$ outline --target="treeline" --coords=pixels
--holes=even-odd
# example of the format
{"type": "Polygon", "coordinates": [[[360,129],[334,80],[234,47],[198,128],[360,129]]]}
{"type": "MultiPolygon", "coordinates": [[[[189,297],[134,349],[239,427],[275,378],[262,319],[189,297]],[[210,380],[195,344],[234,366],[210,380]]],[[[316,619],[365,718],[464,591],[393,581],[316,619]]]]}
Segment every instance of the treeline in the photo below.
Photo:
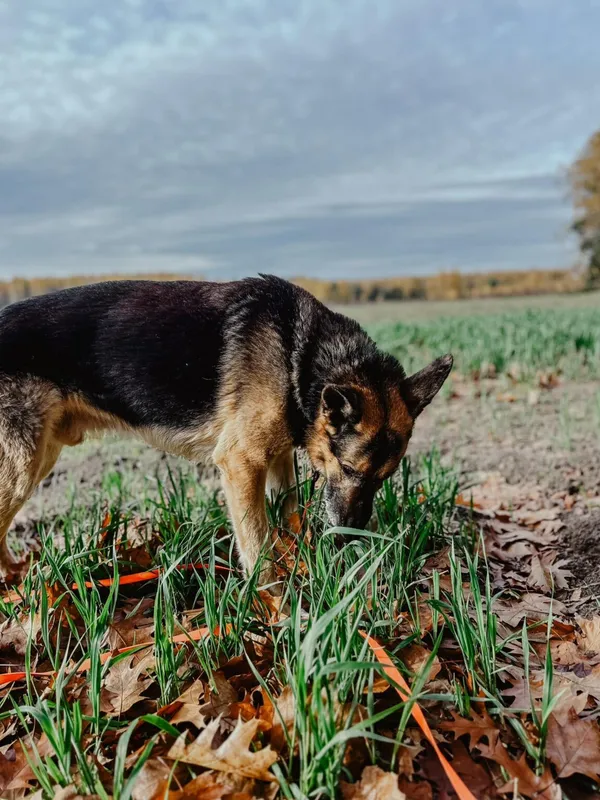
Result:
{"type": "Polygon", "coordinates": [[[315,279],[299,278],[294,281],[308,290],[324,302],[335,303],[356,303],[398,300],[453,300],[465,298],[480,298],[504,296],[575,292],[584,289],[584,277],[571,270],[558,269],[484,273],[445,272],[432,276],[349,281],[324,281],[315,279]]]}
{"type": "MultiPolygon", "coordinates": [[[[361,303],[413,299],[443,300],[551,293],[564,293],[583,290],[585,282],[584,277],[571,270],[532,270],[523,271],[488,273],[472,273],[446,272],[434,276],[414,277],[402,277],[355,281],[344,280],[333,281],[305,278],[294,279],[295,283],[307,289],[322,301],[330,303],[361,303]]],[[[28,297],[97,281],[116,280],[134,277],[158,280],[174,280],[183,276],[168,274],[131,276],[118,275],[97,277],[91,276],[76,276],[65,278],[14,279],[0,283],[0,306],[28,297]]]]}

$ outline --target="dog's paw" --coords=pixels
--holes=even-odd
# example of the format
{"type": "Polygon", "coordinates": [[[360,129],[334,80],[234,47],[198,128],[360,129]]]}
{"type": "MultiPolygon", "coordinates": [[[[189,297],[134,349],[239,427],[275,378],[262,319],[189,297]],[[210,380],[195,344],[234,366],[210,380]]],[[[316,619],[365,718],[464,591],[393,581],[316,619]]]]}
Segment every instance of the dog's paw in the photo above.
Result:
{"type": "Polygon", "coordinates": [[[24,577],[29,565],[29,553],[27,550],[22,556],[16,556],[9,545],[6,536],[0,543],[0,581],[8,585],[13,585],[17,583],[24,577]]]}

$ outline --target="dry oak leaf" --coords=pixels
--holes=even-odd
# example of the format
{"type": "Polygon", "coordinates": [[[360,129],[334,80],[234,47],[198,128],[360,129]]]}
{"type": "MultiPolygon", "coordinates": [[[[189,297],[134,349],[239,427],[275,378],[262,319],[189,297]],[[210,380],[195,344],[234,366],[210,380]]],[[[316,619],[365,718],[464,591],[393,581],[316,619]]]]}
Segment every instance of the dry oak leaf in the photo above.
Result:
{"type": "Polygon", "coordinates": [[[558,778],[565,778],[575,774],[583,774],[595,781],[600,773],[600,729],[596,721],[579,719],[575,710],[570,708],[567,724],[561,725],[553,713],[550,717],[548,725],[547,750],[548,757],[557,768],[558,778]]]}
{"type": "Polygon", "coordinates": [[[152,639],[154,631],[154,621],[153,616],[154,600],[150,598],[144,598],[139,601],[125,600],[124,607],[116,610],[109,627],[106,643],[108,649],[113,650],[149,641],[152,639]]]}
{"type": "Polygon", "coordinates": [[[481,714],[478,714],[474,707],[471,710],[471,718],[462,717],[452,711],[450,712],[453,718],[453,721],[442,721],[438,726],[441,730],[454,732],[455,740],[464,735],[469,736],[469,750],[477,746],[483,737],[487,738],[490,746],[495,745],[500,732],[496,724],[483,705],[481,714]]]}
{"type": "MultiPolygon", "coordinates": [[[[279,696],[274,701],[272,723],[272,728],[270,734],[270,744],[276,751],[280,752],[286,744],[288,740],[298,746],[298,742],[294,741],[294,731],[296,715],[296,701],[291,687],[285,686],[279,696]]],[[[268,699],[263,692],[263,697],[266,705],[268,699]]]]}
{"type": "Polygon", "coordinates": [[[502,622],[512,627],[520,627],[524,618],[530,621],[546,621],[552,612],[553,617],[565,615],[567,608],[562,602],[544,595],[535,593],[526,593],[517,601],[506,599],[496,600],[493,606],[493,610],[502,622]]]}
{"type": "Polygon", "coordinates": [[[22,794],[20,790],[29,789],[36,776],[30,765],[30,761],[36,764],[39,760],[38,756],[43,758],[53,752],[48,739],[43,735],[35,744],[35,750],[32,741],[29,737],[20,740],[12,747],[0,754],[0,797],[6,797],[7,792],[18,792],[18,797],[22,794]]]}
{"type": "Polygon", "coordinates": [[[518,509],[513,512],[513,517],[521,524],[532,527],[542,522],[551,521],[557,519],[559,516],[559,509],[555,508],[545,508],[538,510],[518,509]]]}
{"type": "Polygon", "coordinates": [[[230,797],[234,794],[246,791],[254,797],[254,781],[243,777],[229,776],[222,773],[211,771],[203,773],[182,786],[171,766],[161,758],[151,758],[143,766],[135,781],[132,792],[132,800],[221,800],[225,796],[230,797]]]}
{"type": "Polygon", "coordinates": [[[406,800],[406,796],[398,787],[398,774],[386,772],[375,765],[364,768],[360,781],[354,784],[350,784],[342,781],[340,785],[344,800],[406,800]]]}
{"type": "Polygon", "coordinates": [[[569,563],[567,559],[556,560],[558,553],[555,551],[547,551],[542,554],[533,556],[527,580],[529,586],[536,588],[537,587],[546,593],[550,593],[557,588],[563,589],[569,586],[567,578],[573,577],[573,573],[568,569],[564,569],[565,565],[569,563]]]}
{"type": "MultiPolygon", "coordinates": [[[[550,640],[550,651],[553,665],[572,666],[587,661],[585,652],[581,650],[575,642],[556,639],[550,640]]],[[[547,647],[547,642],[534,643],[534,648],[537,653],[540,660],[543,660],[547,647]]]]}
{"type": "Polygon", "coordinates": [[[600,653],[600,616],[596,616],[590,619],[578,619],[577,622],[581,631],[581,635],[577,635],[576,639],[579,646],[584,652],[600,653]]]}
{"type": "Polygon", "coordinates": [[[228,800],[258,800],[262,797],[266,800],[274,800],[279,788],[278,784],[274,783],[258,785],[253,779],[213,772],[205,772],[191,781],[178,791],[170,791],[167,797],[161,796],[155,800],[220,800],[224,798],[228,800]]]}
{"type": "Polygon", "coordinates": [[[0,652],[13,651],[19,655],[24,655],[27,649],[28,639],[35,641],[40,630],[41,625],[39,615],[36,614],[33,618],[29,615],[21,620],[14,620],[9,618],[0,624],[0,652]]]}
{"type": "Polygon", "coordinates": [[[154,800],[164,796],[171,780],[172,771],[171,765],[166,763],[163,759],[157,758],[150,758],[144,764],[137,776],[135,780],[131,794],[132,800],[154,800]]]}
{"type": "Polygon", "coordinates": [[[0,792],[2,797],[6,797],[5,792],[13,792],[17,790],[29,789],[35,778],[34,772],[31,768],[20,743],[17,743],[14,749],[9,750],[4,754],[0,752],[0,792]]]}
{"type": "Polygon", "coordinates": [[[460,777],[464,780],[468,787],[474,795],[482,800],[492,797],[496,797],[494,782],[489,770],[485,768],[482,764],[475,761],[465,746],[462,741],[454,741],[451,746],[452,758],[452,765],[460,777]]]}
{"type": "MultiPolygon", "coordinates": [[[[405,665],[416,675],[420,675],[425,668],[432,652],[420,644],[415,643],[403,649],[399,654],[405,665]]],[[[434,680],[441,670],[441,665],[438,657],[435,656],[430,665],[426,681],[434,680]]]]}
{"type": "Polygon", "coordinates": [[[403,744],[398,747],[396,758],[397,767],[399,775],[403,775],[410,779],[412,779],[415,773],[414,762],[417,757],[424,749],[422,745],[418,742],[413,744],[403,744]]]}
{"type": "Polygon", "coordinates": [[[205,715],[200,707],[200,698],[204,699],[205,685],[199,678],[174,701],[174,705],[178,706],[178,710],[170,720],[171,724],[179,724],[188,722],[199,728],[203,728],[205,715]]]}
{"type": "Polygon", "coordinates": [[[400,791],[403,792],[408,800],[433,800],[433,787],[428,781],[411,781],[404,776],[401,776],[399,782],[400,791]]]}
{"type": "Polygon", "coordinates": [[[212,674],[212,680],[215,687],[215,691],[210,691],[205,697],[206,703],[199,709],[203,715],[213,718],[220,715],[228,715],[230,705],[238,701],[238,693],[231,684],[222,671],[218,670],[212,674]]]}
{"type": "MultiPolygon", "coordinates": [[[[563,679],[561,672],[555,672],[553,684],[553,697],[555,704],[553,712],[559,724],[566,724],[570,710],[573,709],[578,714],[584,710],[588,701],[588,691],[571,680],[563,679]]],[[[541,702],[544,690],[544,674],[542,670],[531,672],[528,682],[523,676],[514,682],[512,686],[504,690],[501,694],[512,699],[509,705],[510,711],[530,711],[532,704],[539,712],[541,708],[541,702]]]]}
{"type": "MultiPolygon", "coordinates": [[[[52,800],[100,800],[100,796],[96,794],[92,795],[82,795],[74,785],[70,785],[66,787],[61,787],[57,785],[53,787],[55,792],[52,800]]],[[[42,796],[41,794],[40,800],[42,796]]]]}
{"type": "Polygon", "coordinates": [[[253,719],[246,722],[239,720],[229,737],[216,749],[212,749],[212,742],[219,729],[221,718],[217,717],[202,730],[197,739],[190,743],[186,743],[186,733],[182,735],[173,745],[167,754],[168,758],[181,761],[221,772],[267,781],[276,781],[274,775],[268,771],[279,756],[269,746],[253,753],[249,748],[259,726],[259,720],[253,719]]]}
{"type": "Polygon", "coordinates": [[[122,659],[110,667],[104,681],[104,696],[102,702],[102,710],[110,716],[117,716],[128,710],[136,703],[143,699],[142,694],[153,682],[153,678],[141,678],[142,674],[154,665],[154,657],[152,653],[148,653],[135,663],[134,662],[138,655],[133,654],[122,659]]]}
{"type": "Polygon", "coordinates": [[[479,745],[478,749],[484,757],[497,763],[507,772],[511,779],[498,788],[498,792],[504,794],[520,794],[535,800],[562,800],[562,792],[552,775],[549,766],[545,767],[543,774],[538,776],[529,768],[524,752],[518,761],[513,760],[502,743],[498,741],[492,746],[479,745]]]}
{"type": "Polygon", "coordinates": [[[556,686],[555,693],[564,688],[586,693],[600,701],[600,665],[595,665],[588,669],[586,664],[584,663],[568,671],[556,669],[554,683],[556,686]]]}

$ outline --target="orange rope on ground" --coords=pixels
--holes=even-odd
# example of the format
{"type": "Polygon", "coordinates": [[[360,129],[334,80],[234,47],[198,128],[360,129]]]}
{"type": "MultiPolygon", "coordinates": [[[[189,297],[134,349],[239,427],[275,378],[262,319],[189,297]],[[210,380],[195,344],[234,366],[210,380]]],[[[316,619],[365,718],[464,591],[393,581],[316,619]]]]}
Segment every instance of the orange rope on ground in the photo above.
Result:
{"type": "MultiPolygon", "coordinates": [[[[456,772],[439,747],[420,707],[415,701],[411,711],[413,717],[421,729],[427,740],[433,748],[452,786],[461,800],[475,800],[474,796],[456,772]]],[[[399,671],[394,665],[386,650],[374,639],[365,632],[360,631],[376,658],[383,667],[386,677],[402,688],[394,687],[403,701],[410,701],[411,689],[399,671]]]]}
{"type": "MultiPolygon", "coordinates": [[[[117,580],[119,586],[129,585],[152,580],[156,580],[164,570],[163,566],[147,571],[120,576],[117,580]]],[[[108,587],[112,586],[115,582],[113,578],[106,578],[95,581],[85,581],[85,588],[94,588],[94,586],[108,587]]],[[[206,570],[210,569],[210,565],[202,563],[187,564],[179,565],[174,568],[178,571],[190,571],[194,569],[201,569],[206,570]]],[[[4,595],[2,598],[4,602],[17,603],[21,601],[21,596],[17,590],[13,590],[4,595]]],[[[214,564],[215,571],[224,572],[232,572],[231,568],[224,565],[214,564]]],[[[78,590],[78,583],[73,583],[71,589],[78,590]]]]}
{"type": "MultiPolygon", "coordinates": [[[[203,627],[198,629],[173,636],[170,641],[177,644],[183,644],[190,640],[197,641],[204,639],[211,635],[210,628],[203,627]]],[[[100,663],[103,664],[115,656],[129,652],[141,650],[150,647],[154,645],[154,640],[125,647],[117,650],[104,653],[100,655],[100,663]]],[[[13,672],[0,675],[0,686],[8,685],[23,680],[27,679],[27,673],[23,672],[13,672]]],[[[29,672],[30,677],[56,677],[57,673],[53,671],[39,672],[29,672]]],[[[76,672],[79,673],[85,672],[90,669],[91,661],[88,659],[78,666],[76,672]]],[[[220,628],[216,627],[213,632],[216,637],[221,635],[220,628]]],[[[232,627],[228,625],[224,631],[228,634],[232,627]]]]}
{"type": "MultiPolygon", "coordinates": [[[[155,579],[159,577],[160,573],[164,571],[163,566],[152,570],[121,576],[117,579],[118,585],[128,585],[155,579]]],[[[181,564],[174,568],[178,571],[190,571],[195,569],[210,570],[210,565],[202,563],[181,564]]],[[[109,587],[114,584],[114,579],[110,578],[106,578],[95,581],[88,581],[84,584],[86,588],[92,588],[96,585],[104,587],[109,587]]],[[[223,565],[215,564],[214,569],[221,572],[232,572],[231,568],[223,565]]],[[[75,591],[78,587],[75,582],[72,587],[75,591]]]]}

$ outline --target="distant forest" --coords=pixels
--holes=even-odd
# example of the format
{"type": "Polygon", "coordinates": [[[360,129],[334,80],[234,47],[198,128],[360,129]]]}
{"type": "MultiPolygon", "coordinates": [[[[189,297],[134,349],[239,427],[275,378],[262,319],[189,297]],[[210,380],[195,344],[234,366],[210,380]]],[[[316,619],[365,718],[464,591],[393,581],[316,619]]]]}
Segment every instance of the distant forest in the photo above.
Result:
{"type": "MultiPolygon", "coordinates": [[[[557,269],[483,273],[470,273],[448,272],[422,277],[402,277],[356,281],[348,280],[332,281],[303,278],[292,279],[295,283],[307,289],[322,301],[330,303],[362,303],[419,299],[432,300],[444,300],[552,293],[566,293],[582,290],[585,286],[585,277],[572,270],[561,270],[557,269]]],[[[0,283],[0,305],[6,305],[15,301],[69,287],[91,283],[96,281],[117,280],[134,277],[158,280],[173,280],[187,277],[168,274],[130,276],[119,275],[107,276],[76,276],[65,278],[46,278],[30,279],[18,278],[0,283]]]]}

